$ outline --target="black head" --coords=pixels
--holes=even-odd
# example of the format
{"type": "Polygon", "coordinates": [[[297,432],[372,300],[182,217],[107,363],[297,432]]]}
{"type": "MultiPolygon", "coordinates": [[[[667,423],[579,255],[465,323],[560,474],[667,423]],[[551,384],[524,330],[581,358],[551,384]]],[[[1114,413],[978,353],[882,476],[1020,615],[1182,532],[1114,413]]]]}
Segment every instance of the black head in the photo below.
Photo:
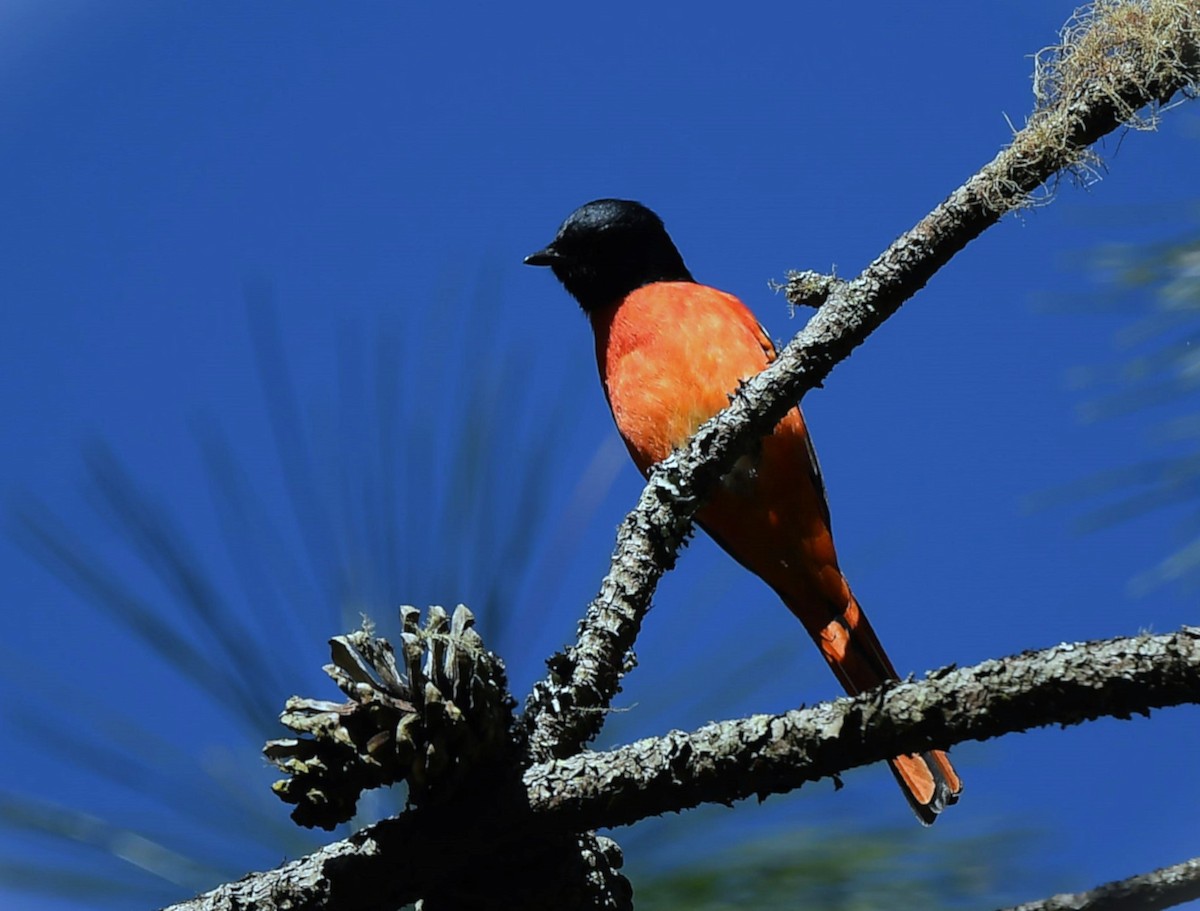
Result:
{"type": "Polygon", "coordinates": [[[693,280],[661,220],[654,212],[637,202],[613,199],[602,199],[585,204],[570,215],[560,228],[555,238],[547,247],[525,258],[526,265],[548,266],[586,312],[617,302],[636,288],[658,281],[689,281],[693,280]]]}

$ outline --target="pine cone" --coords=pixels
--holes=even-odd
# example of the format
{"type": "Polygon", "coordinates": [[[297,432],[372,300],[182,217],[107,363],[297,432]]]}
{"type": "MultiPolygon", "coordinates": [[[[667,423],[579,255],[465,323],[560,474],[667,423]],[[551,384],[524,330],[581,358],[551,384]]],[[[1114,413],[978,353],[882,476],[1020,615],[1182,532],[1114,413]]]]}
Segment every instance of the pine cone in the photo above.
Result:
{"type": "Polygon", "coordinates": [[[412,607],[401,608],[402,670],[397,664],[395,652],[387,640],[376,638],[368,621],[360,631],[331,639],[332,663],[324,668],[351,701],[340,703],[291,697],[280,719],[291,731],[313,738],[272,740],[264,748],[265,757],[291,777],[277,781],[272,788],[285,802],[297,804],[291,816],[298,824],[330,829],[352,817],[361,791],[407,780],[409,802],[414,805],[449,796],[473,768],[502,759],[509,747],[515,702],[508,691],[503,662],[484,648],[470,611],[460,604],[449,618],[442,607],[430,606],[424,628],[418,626],[419,611],[412,607]]]}

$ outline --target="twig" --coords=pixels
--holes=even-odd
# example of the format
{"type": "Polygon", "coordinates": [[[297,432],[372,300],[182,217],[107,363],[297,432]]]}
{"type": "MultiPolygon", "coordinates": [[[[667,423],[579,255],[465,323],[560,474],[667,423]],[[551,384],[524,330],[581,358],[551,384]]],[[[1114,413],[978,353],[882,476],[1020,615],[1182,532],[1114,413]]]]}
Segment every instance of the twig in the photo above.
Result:
{"type": "Polygon", "coordinates": [[[1118,881],[1114,881],[1082,893],[1064,893],[1045,899],[1008,908],[1003,911],[1158,911],[1200,898],[1200,857],[1188,861],[1118,881]]]}

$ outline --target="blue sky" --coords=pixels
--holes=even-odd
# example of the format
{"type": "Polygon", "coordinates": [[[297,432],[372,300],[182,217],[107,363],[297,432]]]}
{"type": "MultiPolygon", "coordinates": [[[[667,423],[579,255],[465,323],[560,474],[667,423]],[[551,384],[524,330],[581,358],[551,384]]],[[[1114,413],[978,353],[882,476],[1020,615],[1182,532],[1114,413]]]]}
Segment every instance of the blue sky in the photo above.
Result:
{"type": "MultiPolygon", "coordinates": [[[[520,510],[504,479],[532,461],[545,482],[547,519],[522,529],[532,568],[491,626],[503,639],[518,694],[539,674],[540,659],[566,640],[605,568],[615,526],[641,485],[619,449],[596,381],[587,323],[549,275],[520,264],[580,202],[607,195],[639,199],[661,213],[697,279],[739,294],[781,340],[801,327],[767,283],[796,267],[853,274],[992,155],[1030,108],[1030,54],[1053,41],[1073,2],[794,4],[590,5],[172,4],[0,1],[0,193],[7,216],[0,221],[0,470],[10,502],[40,501],[166,618],[201,637],[95,508],[82,452],[103,439],[223,590],[243,592],[198,440],[221,436],[300,576],[289,581],[310,612],[290,615],[289,640],[259,655],[286,691],[331,695],[318,670],[337,609],[388,617],[400,601],[479,604],[487,560],[463,558],[443,572],[435,512],[447,503],[520,510]],[[384,571],[345,529],[375,505],[346,495],[368,469],[408,505],[394,547],[404,568],[384,571]],[[413,432],[392,442],[410,467],[392,472],[355,448],[374,423],[373,376],[393,369],[413,432]],[[445,418],[478,385],[471,405],[497,469],[476,487],[450,487],[445,418]],[[284,370],[313,451],[304,477],[281,470],[265,371],[284,370]],[[275,330],[248,328],[245,283],[271,287],[275,330]],[[327,511],[295,509],[295,485],[314,485],[327,511]],[[338,573],[311,562],[325,545],[342,555],[338,573]],[[262,357],[275,331],[283,361],[262,357]]],[[[1104,292],[1086,265],[1099,245],[1165,238],[1178,228],[1179,200],[1196,198],[1197,115],[1185,105],[1156,133],[1106,142],[1110,169],[1087,191],[1064,186],[1055,204],[1006,219],[958,257],[804,403],[827,479],[842,565],[900,669],[918,671],[1074,640],[1170,629],[1195,620],[1190,592],[1165,586],[1135,597],[1128,582],[1179,542],[1175,514],[1162,512],[1083,537],[1073,530],[1071,509],[1026,510],[1029,495],[1150,456],[1149,430],[1169,409],[1090,425],[1077,418],[1087,396],[1067,382],[1073,367],[1118,360],[1113,336],[1131,317],[1054,309],[1104,292]]],[[[967,793],[932,832],[918,830],[884,768],[852,774],[838,795],[827,786],[698,819],[738,838],[782,827],[905,827],[934,853],[966,837],[1013,831],[1040,885],[1077,889],[1194,855],[1196,711],[1189,707],[1140,720],[1024,735],[956,750],[967,793]]],[[[0,542],[8,678],[3,686],[6,788],[172,838],[179,826],[143,788],[100,785],[85,763],[58,757],[29,723],[53,691],[69,728],[89,731],[97,722],[75,699],[131,712],[169,742],[198,742],[204,762],[270,780],[220,707],[6,536],[0,542]]],[[[623,737],[832,697],[837,689],[798,626],[766,589],[700,539],[660,588],[622,704],[623,737]]],[[[279,631],[249,597],[230,596],[252,628],[279,631]]],[[[681,861],[636,831],[616,835],[629,849],[681,861]]],[[[238,848],[247,868],[273,866],[280,850],[238,848]]],[[[12,843],[13,856],[55,857],[53,843],[12,843]]],[[[470,547],[501,549],[480,519],[470,547]]],[[[23,896],[21,908],[70,906],[23,896]]]]}

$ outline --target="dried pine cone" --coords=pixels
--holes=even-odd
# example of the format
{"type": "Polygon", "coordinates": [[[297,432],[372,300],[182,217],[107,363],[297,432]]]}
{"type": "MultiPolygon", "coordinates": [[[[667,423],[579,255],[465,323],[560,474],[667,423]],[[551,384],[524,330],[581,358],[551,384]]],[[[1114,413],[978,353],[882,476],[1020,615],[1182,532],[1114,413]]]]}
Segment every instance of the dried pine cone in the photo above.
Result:
{"type": "Polygon", "coordinates": [[[424,628],[418,625],[419,611],[412,607],[401,608],[402,668],[398,667],[392,645],[375,636],[367,622],[362,630],[330,640],[333,662],[324,669],[351,701],[342,704],[291,697],[280,720],[294,732],[313,738],[269,741],[263,750],[268,759],[291,777],[276,782],[272,788],[284,801],[297,805],[291,816],[301,825],[330,829],[352,817],[361,791],[406,779],[412,804],[449,795],[471,769],[502,756],[509,745],[515,703],[508,691],[502,660],[485,650],[470,611],[460,604],[450,618],[441,607],[430,607],[424,628]]]}

